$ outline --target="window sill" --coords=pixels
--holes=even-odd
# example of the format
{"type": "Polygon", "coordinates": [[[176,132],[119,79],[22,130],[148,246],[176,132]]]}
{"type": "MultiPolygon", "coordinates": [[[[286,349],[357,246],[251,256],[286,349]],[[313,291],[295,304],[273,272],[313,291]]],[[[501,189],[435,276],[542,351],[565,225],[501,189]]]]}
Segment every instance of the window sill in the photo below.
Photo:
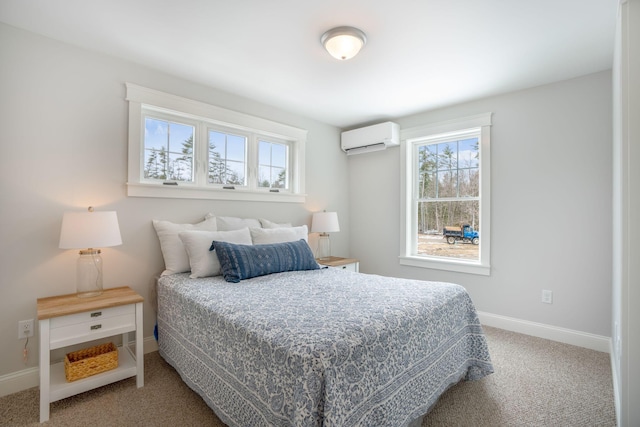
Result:
{"type": "Polygon", "coordinates": [[[127,195],[131,197],[175,198],[244,201],[269,202],[302,203],[306,202],[306,194],[279,193],[239,190],[228,190],[213,188],[208,188],[169,186],[155,184],[133,183],[127,183],[127,195]]]}
{"type": "Polygon", "coordinates": [[[490,266],[466,261],[462,261],[454,259],[438,259],[413,256],[401,256],[399,259],[401,265],[423,268],[442,270],[488,276],[490,275],[490,266]]]}

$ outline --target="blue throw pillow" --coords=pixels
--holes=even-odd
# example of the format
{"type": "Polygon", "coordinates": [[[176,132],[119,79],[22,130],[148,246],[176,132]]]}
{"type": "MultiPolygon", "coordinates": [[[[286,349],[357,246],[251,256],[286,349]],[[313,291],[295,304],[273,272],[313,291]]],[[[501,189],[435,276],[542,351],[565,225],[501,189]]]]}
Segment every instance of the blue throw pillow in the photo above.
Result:
{"type": "Polygon", "coordinates": [[[210,250],[215,250],[221,265],[221,272],[226,281],[236,283],[249,278],[280,272],[320,269],[307,242],[302,239],[298,241],[272,244],[244,245],[218,241],[213,241],[210,250]]]}

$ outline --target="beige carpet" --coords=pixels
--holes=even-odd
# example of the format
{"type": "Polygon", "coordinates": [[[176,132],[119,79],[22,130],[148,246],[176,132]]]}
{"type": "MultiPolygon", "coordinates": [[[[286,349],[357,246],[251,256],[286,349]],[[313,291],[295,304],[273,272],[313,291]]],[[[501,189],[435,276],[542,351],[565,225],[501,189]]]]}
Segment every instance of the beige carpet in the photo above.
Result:
{"type": "MultiPolygon", "coordinates": [[[[422,426],[615,426],[612,380],[608,354],[491,328],[485,328],[496,373],[479,381],[460,383],[446,392],[426,417],[422,426]]],[[[145,388],[137,389],[133,378],[51,404],[50,420],[45,426],[224,426],[202,400],[181,381],[179,375],[156,352],[145,355],[145,388]]],[[[39,426],[39,400],[38,387],[0,398],[0,426],[39,426]]]]}

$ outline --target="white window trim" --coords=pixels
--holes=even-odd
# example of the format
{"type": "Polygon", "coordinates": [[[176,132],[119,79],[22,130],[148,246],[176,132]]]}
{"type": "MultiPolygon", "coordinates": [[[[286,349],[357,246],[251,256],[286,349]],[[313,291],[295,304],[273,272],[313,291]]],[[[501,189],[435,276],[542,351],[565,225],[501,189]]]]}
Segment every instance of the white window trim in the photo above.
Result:
{"type": "Polygon", "coordinates": [[[400,244],[401,252],[399,259],[401,265],[483,275],[490,275],[490,238],[491,234],[490,207],[490,130],[492,112],[401,130],[400,138],[402,151],[401,160],[401,193],[403,197],[401,205],[401,240],[400,244]],[[481,232],[480,247],[480,259],[475,261],[446,258],[418,256],[412,254],[415,240],[413,225],[415,221],[412,205],[412,184],[415,174],[413,158],[413,150],[414,144],[431,136],[462,131],[474,128],[480,128],[480,228],[481,232]]]}
{"type": "Polygon", "coordinates": [[[129,146],[127,194],[133,197],[149,197],[257,201],[304,203],[306,199],[305,188],[305,146],[308,131],[272,121],[185,98],[142,87],[131,83],[126,83],[126,99],[129,103],[129,146]],[[228,190],[210,186],[178,185],[164,185],[158,182],[144,182],[141,178],[142,159],[144,158],[142,115],[143,106],[160,111],[164,110],[170,114],[177,114],[218,124],[224,126],[290,142],[291,170],[291,189],[286,192],[254,191],[243,189],[228,190]]]}

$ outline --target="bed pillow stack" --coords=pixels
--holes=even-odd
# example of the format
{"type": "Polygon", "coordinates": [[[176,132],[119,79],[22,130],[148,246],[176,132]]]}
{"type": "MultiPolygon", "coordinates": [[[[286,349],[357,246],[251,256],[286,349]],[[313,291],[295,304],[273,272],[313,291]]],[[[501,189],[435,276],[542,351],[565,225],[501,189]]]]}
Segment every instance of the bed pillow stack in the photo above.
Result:
{"type": "MultiPolygon", "coordinates": [[[[263,219],[228,217],[217,217],[212,214],[207,214],[202,222],[195,224],[181,224],[158,220],[153,220],[153,225],[159,238],[161,249],[165,263],[165,269],[161,275],[167,275],[190,272],[190,278],[199,278],[219,275],[223,273],[219,254],[214,250],[210,250],[213,241],[249,246],[254,245],[269,245],[302,241],[316,266],[311,250],[308,246],[308,229],[306,225],[294,227],[289,223],[278,223],[263,219]]],[[[288,254],[294,254],[289,250],[288,254]]],[[[290,263],[286,265],[298,265],[290,263]]]]}

